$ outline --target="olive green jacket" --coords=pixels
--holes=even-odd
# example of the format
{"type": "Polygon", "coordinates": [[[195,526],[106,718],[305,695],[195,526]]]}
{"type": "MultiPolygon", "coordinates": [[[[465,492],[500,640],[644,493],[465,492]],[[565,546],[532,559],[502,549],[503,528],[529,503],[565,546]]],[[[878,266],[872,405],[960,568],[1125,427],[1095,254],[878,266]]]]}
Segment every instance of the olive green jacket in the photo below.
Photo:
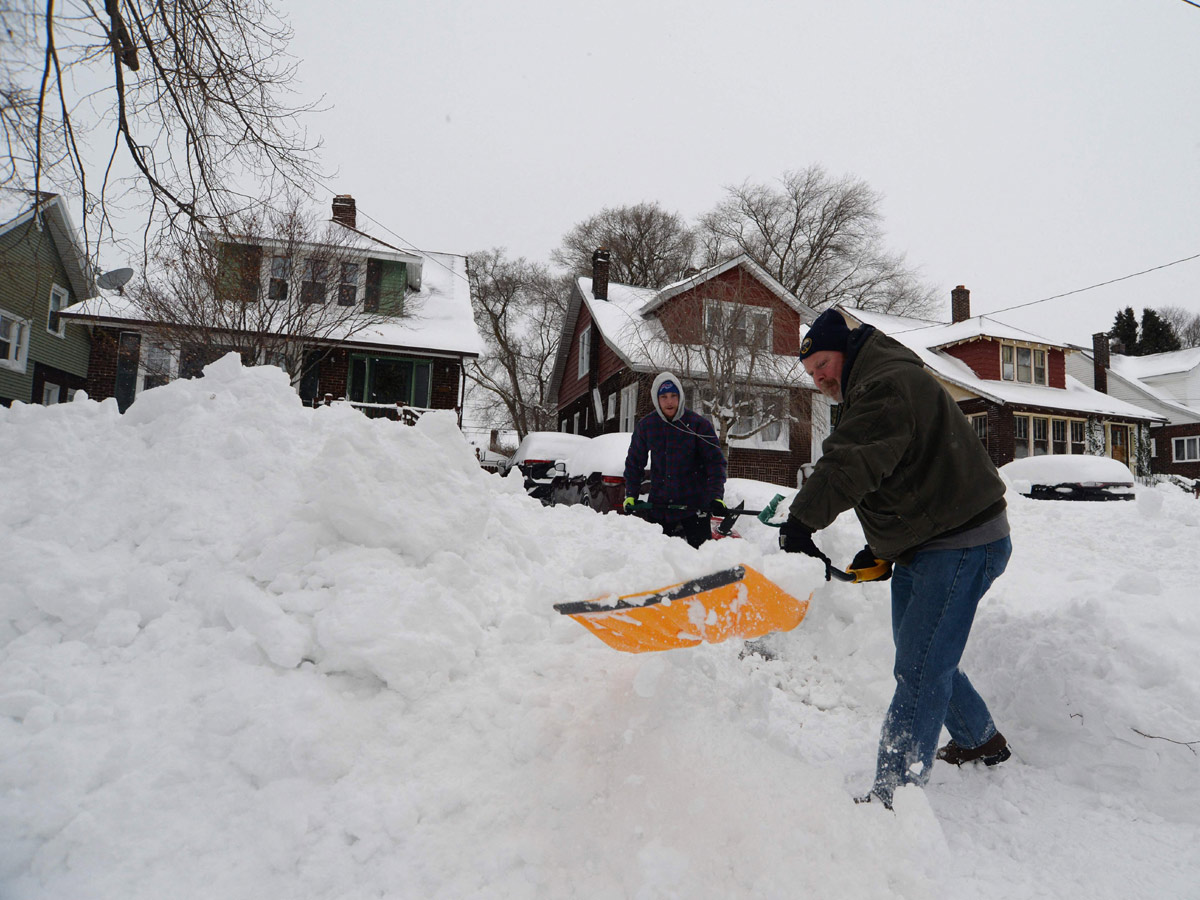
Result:
{"type": "Polygon", "coordinates": [[[869,544],[876,557],[893,560],[936,537],[978,525],[1003,511],[1005,486],[969,420],[914,353],[870,325],[853,330],[842,379],[843,401],[840,420],[822,446],[823,454],[791,505],[790,514],[815,531],[827,527],[843,511],[854,508],[869,544]]]}

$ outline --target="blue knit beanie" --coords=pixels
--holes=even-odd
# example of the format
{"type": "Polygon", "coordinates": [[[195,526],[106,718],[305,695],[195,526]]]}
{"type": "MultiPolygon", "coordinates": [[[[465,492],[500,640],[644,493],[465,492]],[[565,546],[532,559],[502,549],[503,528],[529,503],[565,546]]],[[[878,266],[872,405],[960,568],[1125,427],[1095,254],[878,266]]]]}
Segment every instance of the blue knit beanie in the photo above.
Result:
{"type": "Polygon", "coordinates": [[[850,330],[841,314],[830,308],[822,313],[813,323],[801,343],[799,357],[802,361],[815,353],[825,350],[846,351],[850,334],[850,330]]]}
{"type": "Polygon", "coordinates": [[[660,397],[663,395],[669,393],[680,395],[679,388],[669,379],[663,381],[659,387],[656,395],[660,397]]]}

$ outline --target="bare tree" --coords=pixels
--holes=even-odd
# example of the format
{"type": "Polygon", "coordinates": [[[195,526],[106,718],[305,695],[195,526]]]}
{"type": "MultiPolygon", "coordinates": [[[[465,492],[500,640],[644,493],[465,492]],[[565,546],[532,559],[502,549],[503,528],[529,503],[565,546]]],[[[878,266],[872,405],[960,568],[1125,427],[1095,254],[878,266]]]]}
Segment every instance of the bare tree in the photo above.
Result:
{"type": "Polygon", "coordinates": [[[467,367],[466,376],[475,387],[472,400],[491,425],[515,429],[519,440],[531,431],[554,430],[556,418],[555,399],[548,394],[566,303],[570,280],[552,277],[544,266],[521,259],[508,260],[502,248],[473,253],[468,262],[475,321],[488,348],[486,353],[467,367]]]}
{"type": "Polygon", "coordinates": [[[752,279],[739,266],[731,277],[707,281],[701,290],[665,305],[656,314],[662,331],[646,341],[646,352],[656,367],[669,369],[699,388],[698,411],[713,418],[723,454],[728,458],[731,440],[779,440],[796,416],[790,405],[789,386],[796,381],[801,367],[793,354],[777,352],[775,311],[761,302],[750,289],[752,279]]]}
{"type": "Polygon", "coordinates": [[[113,216],[123,202],[144,217],[146,248],[157,225],[190,230],[198,224],[225,230],[230,217],[253,206],[248,190],[258,193],[267,181],[303,190],[312,182],[314,149],[298,126],[297,114],[313,107],[289,107],[284,99],[292,83],[296,65],[285,53],[292,33],[269,0],[53,0],[0,0],[0,125],[9,153],[0,167],[0,185],[56,191],[81,199],[85,240],[93,253],[100,242],[114,237],[113,216]]]}
{"type": "Polygon", "coordinates": [[[1182,348],[1200,347],[1200,313],[1196,313],[1178,306],[1169,306],[1158,309],[1158,316],[1172,328],[1179,340],[1182,348]]]}
{"type": "MultiPolygon", "coordinates": [[[[159,264],[154,274],[130,287],[129,297],[147,323],[149,340],[160,352],[148,355],[169,366],[169,353],[180,358],[181,374],[186,375],[228,351],[238,350],[247,364],[275,364],[286,370],[296,385],[316,362],[315,348],[329,347],[383,320],[416,313],[403,285],[370,278],[363,250],[355,246],[353,231],[305,213],[301,199],[291,198],[283,210],[264,208],[234,216],[227,231],[208,233],[204,240],[194,241],[187,234],[167,232],[156,246],[155,258],[159,264]]],[[[167,373],[151,371],[150,375],[165,378],[167,373]]]]}
{"type": "Polygon", "coordinates": [[[921,284],[915,272],[905,267],[903,255],[887,253],[883,247],[879,208],[880,197],[862,181],[848,177],[834,181],[820,165],[813,165],[802,171],[785,173],[775,186],[749,183],[726,189],[726,198],[701,219],[699,230],[706,265],[742,252],[748,254],[802,302],[818,310],[836,304],[906,315],[926,315],[939,305],[934,290],[921,284]]]}
{"type": "Polygon", "coordinates": [[[610,276],[612,281],[634,286],[659,288],[683,278],[693,269],[696,246],[695,234],[677,214],[669,213],[656,203],[645,202],[634,205],[608,208],[576,225],[563,237],[562,245],[552,253],[552,260],[575,276],[591,275],[593,253],[597,247],[607,248],[611,253],[610,276]]]}

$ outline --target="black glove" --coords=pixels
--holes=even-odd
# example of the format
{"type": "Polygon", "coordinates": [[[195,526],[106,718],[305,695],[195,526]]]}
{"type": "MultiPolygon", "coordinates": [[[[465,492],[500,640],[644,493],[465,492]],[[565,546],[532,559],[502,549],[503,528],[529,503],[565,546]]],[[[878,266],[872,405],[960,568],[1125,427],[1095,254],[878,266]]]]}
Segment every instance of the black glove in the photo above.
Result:
{"type": "Polygon", "coordinates": [[[813,530],[801,523],[799,519],[790,516],[780,528],[779,539],[779,545],[785,552],[794,553],[803,553],[818,559],[825,559],[824,555],[816,546],[812,538],[813,530]]]}
{"type": "Polygon", "coordinates": [[[855,584],[870,581],[884,581],[890,579],[892,572],[892,561],[877,559],[868,545],[856,554],[846,571],[855,576],[855,584]]]}
{"type": "Polygon", "coordinates": [[[711,501],[709,508],[710,515],[720,518],[726,517],[729,513],[729,509],[722,499],[718,498],[711,501]]]}

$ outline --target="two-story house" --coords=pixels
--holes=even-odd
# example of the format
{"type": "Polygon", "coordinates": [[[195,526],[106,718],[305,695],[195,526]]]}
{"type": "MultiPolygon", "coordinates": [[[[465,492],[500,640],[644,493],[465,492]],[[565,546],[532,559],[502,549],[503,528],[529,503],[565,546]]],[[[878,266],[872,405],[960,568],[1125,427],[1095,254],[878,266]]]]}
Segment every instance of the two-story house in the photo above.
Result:
{"type": "Polygon", "coordinates": [[[1090,454],[1114,457],[1138,473],[1138,447],[1148,445],[1150,427],[1164,423],[1166,419],[1137,405],[1093,388],[1068,374],[1066,360],[1074,348],[984,316],[971,317],[969,291],[961,285],[952,290],[952,320],[950,324],[850,309],[842,310],[849,322],[871,324],[914,351],[969,417],[997,467],[1024,457],[1057,454],[1090,454]]]}
{"type": "Polygon", "coordinates": [[[1083,383],[1144,408],[1166,419],[1165,424],[1153,425],[1150,430],[1152,471],[1157,474],[1173,475],[1191,479],[1200,479],[1200,347],[1140,356],[1130,356],[1111,352],[1109,334],[1094,334],[1091,350],[1082,348],[1068,359],[1068,372],[1083,383]]]}
{"type": "Polygon", "coordinates": [[[222,239],[214,255],[219,263],[213,291],[217,307],[259,312],[246,326],[226,316],[188,337],[179,324],[126,296],[110,294],[68,309],[65,315],[90,325],[94,341],[87,388],[93,399],[115,397],[123,411],[139,393],[177,377],[196,377],[205,365],[229,350],[239,350],[246,364],[277,364],[287,368],[304,403],[347,401],[369,413],[397,415],[400,409],[457,409],[461,425],[466,361],[482,354],[483,345],[473,319],[466,256],[402,249],[359,229],[355,198],[342,194],[333,199],[331,224],[324,243],[297,243],[282,235],[261,234],[222,239]],[[261,339],[264,330],[287,340],[287,355],[270,350],[261,339]]]}
{"type": "Polygon", "coordinates": [[[62,197],[44,193],[36,204],[31,192],[0,188],[0,406],[16,402],[50,404],[68,400],[76,390],[85,388],[90,346],[88,329],[70,322],[60,314],[67,307],[92,296],[95,292],[84,250],[62,197]]]}
{"type": "Polygon", "coordinates": [[[549,393],[555,396],[560,430],[591,436],[618,431],[632,432],[637,419],[653,411],[648,389],[658,371],[671,370],[683,381],[684,404],[712,418],[716,380],[723,379],[724,403],[736,406],[738,419],[727,428],[729,475],[793,486],[824,435],[813,427],[814,387],[798,361],[799,331],[817,316],[746,255],[740,256],[657,290],[609,282],[609,252],[600,248],[593,256],[593,274],[575,280],[562,330],[549,393]]]}

